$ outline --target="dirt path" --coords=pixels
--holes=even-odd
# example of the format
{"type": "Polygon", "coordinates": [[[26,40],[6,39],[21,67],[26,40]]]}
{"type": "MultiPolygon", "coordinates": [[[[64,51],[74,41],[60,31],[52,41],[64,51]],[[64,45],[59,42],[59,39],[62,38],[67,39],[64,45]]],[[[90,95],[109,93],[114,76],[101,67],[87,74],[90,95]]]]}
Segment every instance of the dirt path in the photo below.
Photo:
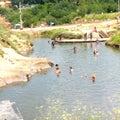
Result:
{"type": "Polygon", "coordinates": [[[96,25],[97,29],[108,30],[113,29],[113,28],[117,23],[117,21],[115,20],[107,20],[109,21],[97,22],[87,23],[73,24],[67,25],[55,26],[51,26],[47,27],[49,26],[43,27],[39,26],[41,27],[29,28],[23,28],[23,30],[17,29],[12,29],[12,31],[17,31],[15,32],[22,31],[38,31],[49,30],[62,28],[67,29],[77,30],[75,29],[79,30],[79,29],[83,31],[84,32],[85,31],[89,31],[93,30],[93,29],[96,25]]]}

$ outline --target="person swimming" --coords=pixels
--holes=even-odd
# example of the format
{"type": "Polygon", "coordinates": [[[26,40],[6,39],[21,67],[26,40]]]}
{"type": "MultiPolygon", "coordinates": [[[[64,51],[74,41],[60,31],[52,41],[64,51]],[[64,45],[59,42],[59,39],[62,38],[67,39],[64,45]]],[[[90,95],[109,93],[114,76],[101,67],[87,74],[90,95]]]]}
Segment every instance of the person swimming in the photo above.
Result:
{"type": "Polygon", "coordinates": [[[55,67],[55,71],[57,75],[58,77],[61,72],[60,68],[58,64],[56,64],[55,67]]]}
{"type": "Polygon", "coordinates": [[[98,55],[99,53],[97,49],[95,48],[93,52],[95,54],[93,55],[98,55]]]}
{"type": "Polygon", "coordinates": [[[73,69],[70,65],[69,69],[69,73],[72,74],[73,70],[73,69]]]}
{"type": "Polygon", "coordinates": [[[91,76],[92,81],[95,82],[96,78],[96,76],[97,75],[93,74],[91,76]]]}
{"type": "Polygon", "coordinates": [[[75,45],[73,49],[74,53],[78,52],[77,51],[77,47],[75,45]]]}
{"type": "Polygon", "coordinates": [[[51,43],[51,44],[54,48],[55,43],[54,39],[51,43]]]}

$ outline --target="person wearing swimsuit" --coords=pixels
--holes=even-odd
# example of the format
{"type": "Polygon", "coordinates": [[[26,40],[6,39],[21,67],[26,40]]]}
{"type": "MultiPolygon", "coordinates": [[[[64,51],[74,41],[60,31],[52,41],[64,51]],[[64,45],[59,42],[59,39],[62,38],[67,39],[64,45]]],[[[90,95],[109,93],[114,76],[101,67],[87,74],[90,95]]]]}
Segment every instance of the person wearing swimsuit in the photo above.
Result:
{"type": "Polygon", "coordinates": [[[61,72],[60,68],[58,64],[56,64],[55,67],[55,71],[57,75],[58,77],[61,72]]]}

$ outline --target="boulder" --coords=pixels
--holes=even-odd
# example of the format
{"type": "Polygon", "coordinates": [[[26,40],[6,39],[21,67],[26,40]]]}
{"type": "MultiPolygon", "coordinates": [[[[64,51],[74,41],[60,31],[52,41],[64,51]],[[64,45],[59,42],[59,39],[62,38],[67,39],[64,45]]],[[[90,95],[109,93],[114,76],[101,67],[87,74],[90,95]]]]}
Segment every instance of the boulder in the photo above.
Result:
{"type": "Polygon", "coordinates": [[[6,84],[4,80],[0,79],[0,87],[6,86],[6,84]]]}
{"type": "Polygon", "coordinates": [[[21,82],[25,82],[29,81],[29,78],[36,73],[40,73],[45,71],[51,68],[53,64],[54,63],[49,60],[50,59],[44,58],[31,58],[27,57],[17,54],[14,50],[10,49],[7,48],[6,50],[4,47],[4,57],[0,62],[0,87],[5,86],[12,83],[21,82]]]}

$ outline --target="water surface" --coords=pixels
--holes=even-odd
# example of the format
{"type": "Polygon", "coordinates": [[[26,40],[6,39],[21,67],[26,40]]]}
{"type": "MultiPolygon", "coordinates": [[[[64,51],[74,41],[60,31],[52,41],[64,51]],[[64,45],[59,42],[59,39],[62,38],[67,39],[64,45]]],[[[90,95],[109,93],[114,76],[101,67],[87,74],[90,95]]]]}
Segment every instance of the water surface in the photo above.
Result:
{"type": "MultiPolygon", "coordinates": [[[[57,44],[53,47],[47,42],[51,39],[36,39],[34,43],[34,52],[28,57],[46,57],[51,60],[55,64],[59,64],[61,69],[61,73],[59,77],[56,77],[54,65],[47,73],[41,74],[37,74],[32,77],[28,83],[24,83],[12,85],[2,88],[0,88],[0,101],[5,100],[9,100],[16,103],[17,106],[21,112],[24,120],[33,120],[39,116],[41,116],[41,114],[37,115],[38,111],[36,108],[40,106],[47,108],[48,107],[47,100],[57,101],[58,100],[62,102],[62,109],[65,110],[67,109],[70,112],[72,112],[73,108],[80,103],[87,106],[92,106],[99,109],[107,111],[107,110],[111,111],[115,108],[119,108],[120,106],[120,51],[106,46],[105,47],[104,43],[100,43],[97,47],[99,51],[99,55],[94,57],[93,53],[93,49],[96,47],[96,43],[71,43],[57,44]],[[90,76],[94,73],[96,76],[96,81],[93,83],[90,76]],[[69,73],[69,67],[72,66],[74,70],[72,74],[69,73]],[[72,47],[77,46],[77,51],[75,54],[72,47]]],[[[42,115],[46,114],[46,109],[42,112],[42,115]]]]}

